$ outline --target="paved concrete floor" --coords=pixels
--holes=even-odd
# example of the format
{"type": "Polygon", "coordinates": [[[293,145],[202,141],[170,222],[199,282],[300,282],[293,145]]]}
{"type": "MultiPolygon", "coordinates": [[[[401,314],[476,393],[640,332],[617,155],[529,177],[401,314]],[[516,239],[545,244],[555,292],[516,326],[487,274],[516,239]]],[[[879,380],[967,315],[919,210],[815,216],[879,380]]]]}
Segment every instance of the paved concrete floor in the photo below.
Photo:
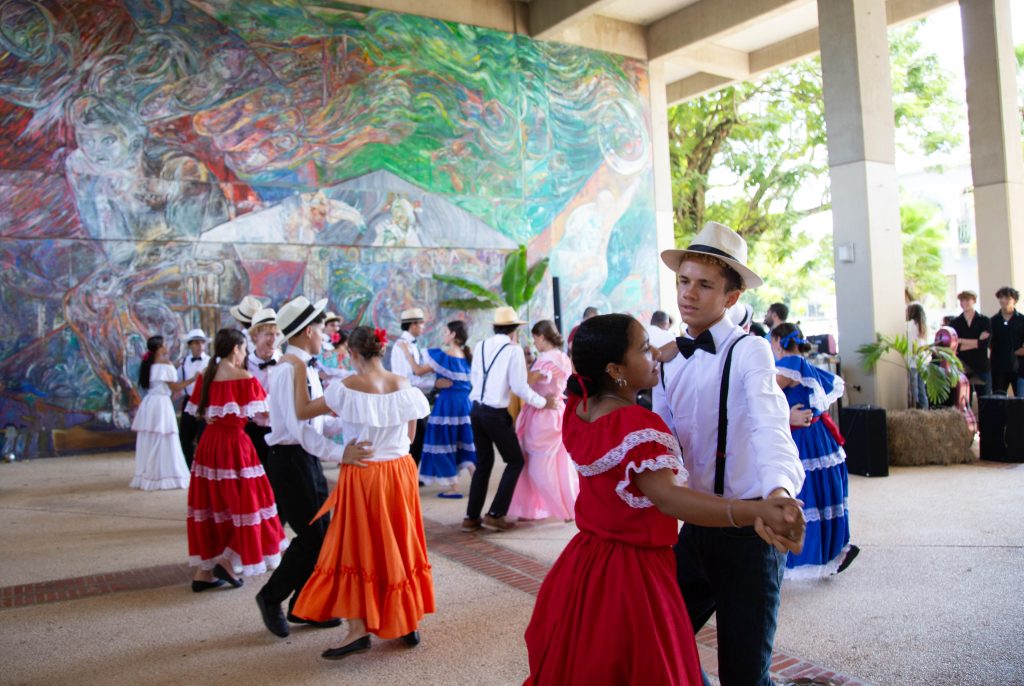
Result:
{"type": "MultiPolygon", "coordinates": [[[[1023,465],[984,464],[893,469],[889,478],[851,477],[851,504],[854,538],[864,551],[848,572],[820,583],[786,584],[776,645],[779,649],[875,684],[967,685],[1024,683],[1024,594],[1023,465]]],[[[185,583],[0,610],[0,684],[334,684],[351,680],[384,684],[517,684],[527,675],[522,634],[533,606],[534,596],[436,553],[432,555],[439,610],[423,622],[424,644],[412,651],[395,642],[377,641],[369,653],[336,663],[319,660],[319,652],[339,642],[341,630],[296,629],[288,639],[278,640],[263,629],[252,599],[263,579],[250,579],[243,589],[192,594],[185,583]]],[[[0,567],[0,587],[178,563],[185,560],[185,491],[144,493],[126,488],[134,467],[131,454],[116,453],[0,465],[0,546],[7,552],[0,567]]],[[[576,530],[571,524],[544,522],[488,537],[488,541],[550,565],[576,530]]],[[[424,517],[447,525],[460,522],[465,502],[438,499],[432,489],[423,489],[424,517]]]]}

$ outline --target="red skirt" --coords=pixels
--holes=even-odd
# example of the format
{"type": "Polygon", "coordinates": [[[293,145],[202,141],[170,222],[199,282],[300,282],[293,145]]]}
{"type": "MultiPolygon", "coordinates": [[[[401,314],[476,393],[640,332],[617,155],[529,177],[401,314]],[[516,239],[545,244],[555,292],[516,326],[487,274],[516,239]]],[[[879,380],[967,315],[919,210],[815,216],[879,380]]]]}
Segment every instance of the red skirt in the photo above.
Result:
{"type": "Polygon", "coordinates": [[[672,548],[644,548],[604,539],[582,532],[570,542],[543,582],[525,637],[529,656],[530,675],[525,684],[560,686],[566,684],[644,684],[648,686],[701,686],[699,659],[692,628],[676,578],[676,562],[672,548]]]}
{"type": "Polygon", "coordinates": [[[187,528],[190,565],[211,570],[221,557],[230,561],[236,574],[255,575],[276,567],[288,543],[278,516],[274,495],[250,438],[244,433],[244,420],[232,415],[210,422],[204,431],[196,449],[189,488],[187,528]]]}
{"type": "Polygon", "coordinates": [[[305,585],[293,609],[294,615],[315,621],[324,621],[333,617],[364,620],[368,631],[383,639],[398,638],[415,630],[425,614],[435,612],[435,605],[431,569],[427,556],[415,463],[409,455],[395,460],[368,463],[367,468],[342,464],[339,482],[318,515],[332,511],[332,517],[315,570],[305,585]]]}

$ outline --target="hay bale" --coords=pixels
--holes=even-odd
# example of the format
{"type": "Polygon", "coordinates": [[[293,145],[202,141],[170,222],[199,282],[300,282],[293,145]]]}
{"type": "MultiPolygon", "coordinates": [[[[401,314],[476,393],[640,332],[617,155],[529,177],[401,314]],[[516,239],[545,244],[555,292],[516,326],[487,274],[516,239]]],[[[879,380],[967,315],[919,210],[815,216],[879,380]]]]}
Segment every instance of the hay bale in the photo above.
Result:
{"type": "Polygon", "coordinates": [[[932,410],[915,409],[888,411],[886,415],[889,456],[889,464],[896,466],[909,466],[929,464],[955,464],[975,462],[977,459],[970,449],[974,436],[961,413],[952,407],[932,410]]]}

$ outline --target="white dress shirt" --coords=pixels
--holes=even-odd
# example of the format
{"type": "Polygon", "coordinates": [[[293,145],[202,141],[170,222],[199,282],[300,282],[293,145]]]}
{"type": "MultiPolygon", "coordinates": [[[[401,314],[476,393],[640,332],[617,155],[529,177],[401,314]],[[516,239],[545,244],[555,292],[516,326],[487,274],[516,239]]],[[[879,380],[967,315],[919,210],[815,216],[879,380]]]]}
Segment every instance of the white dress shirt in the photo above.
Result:
{"type": "MultiPolygon", "coordinates": [[[[192,377],[196,374],[204,371],[209,361],[210,357],[205,351],[201,353],[200,360],[193,362],[192,359],[191,351],[188,351],[185,356],[181,364],[179,372],[180,376],[179,380],[184,381],[192,377]]],[[[186,397],[191,397],[195,385],[195,381],[185,388],[186,397]]]]}
{"type": "MultiPolygon", "coordinates": [[[[268,395],[271,431],[265,438],[268,445],[300,445],[308,453],[322,460],[341,462],[345,447],[327,438],[324,434],[333,435],[341,432],[341,424],[337,419],[320,416],[307,420],[298,420],[295,410],[294,375],[292,364],[280,363],[270,368],[268,395]]],[[[306,366],[306,377],[311,399],[316,399],[324,394],[316,369],[306,366]]],[[[285,352],[307,363],[313,357],[304,350],[289,345],[285,352]]]]}
{"type": "Polygon", "coordinates": [[[471,370],[472,389],[469,395],[470,402],[477,402],[493,408],[507,408],[510,400],[510,391],[532,406],[542,409],[546,404],[546,399],[531,389],[527,382],[527,371],[524,352],[520,346],[511,342],[509,336],[502,334],[496,334],[475,345],[473,352],[471,370]],[[483,369],[485,365],[489,367],[486,389],[483,389],[484,373],[483,369]],[[508,348],[501,349],[508,343],[508,348]],[[485,397],[480,397],[483,390],[485,397]]]}
{"type": "MultiPolygon", "coordinates": [[[[799,493],[804,479],[804,471],[789,428],[789,406],[775,379],[775,365],[769,344],[761,338],[749,336],[738,342],[733,354],[727,403],[728,421],[724,487],[724,496],[745,499],[767,497],[775,488],[784,487],[792,497],[799,493]]],[[[726,352],[730,344],[745,332],[724,318],[710,328],[716,347],[715,355],[699,348],[688,360],[681,353],[664,365],[665,387],[659,381],[652,393],[653,408],[675,433],[681,446],[690,487],[706,493],[714,493],[720,388],[726,352]]]]}
{"type": "Polygon", "coordinates": [[[254,350],[247,357],[247,369],[259,382],[265,391],[269,392],[269,372],[281,358],[281,353],[275,348],[270,359],[274,360],[274,365],[267,365],[261,370],[260,365],[265,363],[266,361],[257,356],[254,350]]]}
{"type": "Polygon", "coordinates": [[[401,335],[392,348],[390,358],[391,372],[406,377],[414,387],[418,388],[426,394],[432,391],[434,384],[434,374],[428,374],[421,376],[415,374],[398,342],[406,342],[413,358],[418,365],[423,365],[423,354],[416,344],[416,339],[407,331],[403,331],[401,335]]]}

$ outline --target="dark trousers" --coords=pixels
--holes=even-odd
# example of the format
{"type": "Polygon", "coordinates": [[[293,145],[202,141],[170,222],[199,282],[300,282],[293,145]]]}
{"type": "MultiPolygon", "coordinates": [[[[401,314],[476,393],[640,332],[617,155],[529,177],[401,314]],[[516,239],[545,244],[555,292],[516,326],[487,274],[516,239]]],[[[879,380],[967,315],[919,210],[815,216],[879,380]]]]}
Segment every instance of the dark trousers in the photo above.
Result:
{"type": "Polygon", "coordinates": [[[1010,372],[992,371],[992,392],[998,394],[1006,394],[1009,389],[1013,389],[1015,396],[1017,392],[1018,380],[1018,373],[1014,372],[1010,372]]]}
{"type": "Polygon", "coordinates": [[[328,496],[327,483],[319,460],[307,453],[298,445],[272,445],[265,469],[276,496],[278,509],[284,514],[296,534],[283,556],[280,564],[260,592],[269,603],[281,603],[291,595],[290,609],[314,569],[329,523],[329,514],[310,524],[328,496]]]}
{"type": "MultiPolygon", "coordinates": [[[[245,432],[249,437],[256,451],[259,459],[266,471],[271,448],[266,442],[265,437],[271,432],[271,428],[261,426],[250,420],[245,426],[245,432]]],[[[279,516],[282,526],[287,525],[288,520],[286,515],[279,505],[279,516]]],[[[271,479],[271,486],[274,491],[275,501],[281,503],[281,495],[276,489],[271,479]]]]}
{"type": "Polygon", "coordinates": [[[695,633],[716,613],[719,673],[721,686],[772,686],[769,671],[786,556],[759,538],[753,527],[733,528],[711,528],[684,524],[675,549],[677,561],[677,577],[695,633]]]}
{"type": "Polygon", "coordinates": [[[477,465],[472,477],[467,507],[467,518],[479,519],[485,502],[495,456],[494,449],[496,445],[506,465],[488,514],[495,517],[503,517],[508,511],[524,462],[521,448],[514,430],[513,421],[506,408],[492,408],[475,402],[470,415],[477,458],[477,465]]]}
{"type": "Polygon", "coordinates": [[[182,411],[179,423],[179,438],[182,450],[187,464],[190,469],[192,464],[196,446],[206,425],[205,421],[198,418],[184,411],[188,401],[188,396],[182,401],[182,411]]]}
{"type": "Polygon", "coordinates": [[[415,434],[410,446],[410,452],[417,466],[420,464],[421,456],[423,448],[426,424],[426,418],[421,418],[416,421],[416,429],[415,434]]]}

